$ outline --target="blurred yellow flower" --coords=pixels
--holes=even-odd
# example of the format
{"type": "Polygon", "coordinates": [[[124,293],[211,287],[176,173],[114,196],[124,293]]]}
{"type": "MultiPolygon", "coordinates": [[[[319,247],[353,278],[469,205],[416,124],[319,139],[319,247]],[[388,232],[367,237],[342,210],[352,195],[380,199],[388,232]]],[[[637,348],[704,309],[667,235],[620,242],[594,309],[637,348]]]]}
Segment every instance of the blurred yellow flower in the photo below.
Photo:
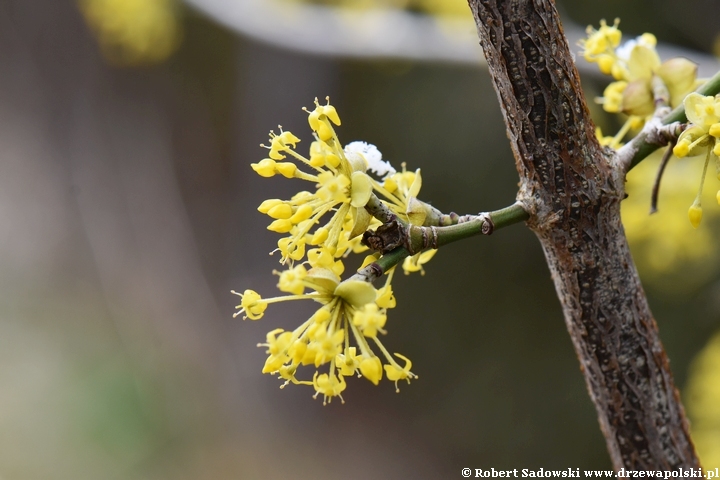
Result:
{"type": "Polygon", "coordinates": [[[176,0],[78,0],[79,7],[86,21],[96,35],[103,54],[110,63],[121,66],[131,66],[151,64],[164,61],[177,49],[182,36],[178,13],[179,7],[176,0]]]}
{"type": "Polygon", "coordinates": [[[707,471],[720,467],[720,332],[715,334],[694,360],[690,371],[690,375],[684,397],[685,403],[692,422],[691,427],[692,438],[703,466],[707,471]]]}
{"type": "Polygon", "coordinates": [[[431,15],[442,16],[463,16],[470,18],[470,11],[466,0],[291,0],[303,3],[328,5],[357,10],[370,9],[403,9],[413,11],[417,11],[431,15]]]}
{"type": "MultiPolygon", "coordinates": [[[[623,222],[634,259],[644,280],[654,286],[670,292],[679,293],[697,287],[716,271],[719,259],[716,244],[718,209],[713,208],[707,209],[703,222],[696,230],[687,219],[687,208],[697,193],[697,174],[705,159],[701,157],[671,160],[666,168],[659,197],[657,213],[650,215],[649,210],[652,186],[658,167],[660,155],[656,155],[642,162],[628,174],[626,188],[629,197],[622,202],[621,210],[623,222]]],[[[705,201],[710,200],[710,192],[706,192],[705,201]]]]}

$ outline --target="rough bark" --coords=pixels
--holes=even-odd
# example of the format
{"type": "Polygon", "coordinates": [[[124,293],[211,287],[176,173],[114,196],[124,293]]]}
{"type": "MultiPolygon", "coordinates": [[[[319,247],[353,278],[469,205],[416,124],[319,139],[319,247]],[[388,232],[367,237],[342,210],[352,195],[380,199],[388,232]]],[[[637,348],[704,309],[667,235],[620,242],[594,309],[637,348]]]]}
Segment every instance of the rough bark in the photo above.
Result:
{"type": "Polygon", "coordinates": [[[528,223],[541,242],[564,313],[565,319],[615,469],[648,470],[668,470],[699,467],[688,431],[688,426],[656,325],[630,255],[620,218],[620,202],[624,196],[624,171],[597,142],[576,69],[554,5],[549,0],[468,0],[477,24],[480,38],[504,115],[520,178],[519,199],[532,215],[528,223]]]}

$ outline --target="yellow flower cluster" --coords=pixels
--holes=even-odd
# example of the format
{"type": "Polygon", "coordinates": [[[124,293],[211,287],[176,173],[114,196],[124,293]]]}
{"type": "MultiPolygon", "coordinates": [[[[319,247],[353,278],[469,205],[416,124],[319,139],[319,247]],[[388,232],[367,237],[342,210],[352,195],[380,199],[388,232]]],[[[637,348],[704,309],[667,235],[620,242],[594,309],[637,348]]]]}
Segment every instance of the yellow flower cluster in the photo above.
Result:
{"type": "Polygon", "coordinates": [[[103,53],[107,60],[114,64],[122,66],[130,66],[157,63],[167,59],[178,47],[182,35],[178,12],[179,8],[177,0],[79,0],[79,6],[89,26],[95,31],[103,53]]]}
{"type": "Polygon", "coordinates": [[[305,256],[306,245],[317,246],[307,254],[312,266],[331,268],[338,274],[342,273],[342,263],[336,264],[334,258],[342,257],[351,246],[349,234],[354,231],[354,238],[366,229],[372,219],[363,208],[372,194],[372,182],[366,172],[368,167],[366,160],[360,156],[347,156],[332,126],[341,123],[335,108],[329,104],[321,106],[316,100],[316,107],[308,116],[309,123],[316,135],[316,140],[311,144],[309,158],[296,152],[295,148],[300,139],[287,130],[270,134],[269,157],[251,165],[261,177],[271,177],[277,174],[290,178],[297,178],[315,183],[317,188],[315,192],[301,191],[289,200],[270,199],[262,203],[258,210],[275,220],[267,227],[272,231],[289,234],[277,243],[282,256],[281,262],[302,260],[305,256]],[[296,163],[283,161],[288,154],[310,171],[301,170],[296,163]],[[315,227],[326,214],[331,214],[330,219],[321,227],[315,227]]]}
{"type": "MultiPolygon", "coordinates": [[[[315,135],[315,140],[311,143],[308,157],[297,152],[296,147],[300,139],[289,131],[271,132],[268,158],[250,165],[262,177],[281,175],[287,178],[297,178],[315,183],[316,191],[301,191],[288,200],[270,199],[263,202],[257,209],[272,218],[268,230],[289,235],[277,241],[282,264],[306,259],[312,267],[329,268],[340,276],[344,270],[342,259],[351,251],[359,253],[367,249],[360,244],[360,235],[369,228],[380,224],[364,208],[373,193],[379,193],[387,207],[405,222],[421,226],[426,218],[425,206],[416,199],[422,184],[420,170],[413,172],[406,171],[404,163],[401,172],[396,172],[382,157],[375,147],[361,142],[353,142],[343,148],[334,129],[341,121],[335,107],[329,104],[320,105],[316,98],[314,110],[308,111],[308,122],[315,135]],[[368,171],[385,176],[381,181],[369,175],[368,171]],[[288,155],[297,162],[284,161],[288,155]],[[331,217],[322,223],[326,216],[331,217]]],[[[418,271],[412,264],[405,263],[405,272],[418,271]]]]}
{"type": "Polygon", "coordinates": [[[654,112],[654,97],[651,83],[654,77],[660,79],[667,88],[670,95],[669,101],[672,107],[678,106],[686,95],[696,88],[697,81],[696,77],[697,67],[693,62],[683,58],[674,58],[661,63],[656,47],[657,40],[654,35],[647,33],[620,46],[622,33],[618,28],[619,18],[610,26],[603,20],[599,29],[587,27],[588,38],[579,42],[583,48],[582,55],[588,62],[597,63],[602,73],[610,75],[616,80],[607,87],[599,101],[607,112],[625,114],[642,118],[646,117],[654,112]]]}
{"type": "Polygon", "coordinates": [[[293,300],[311,299],[323,305],[308,320],[291,332],[276,328],[267,334],[266,342],[258,345],[267,348],[268,357],[263,368],[262,373],[276,374],[285,381],[281,388],[290,383],[313,386],[317,395],[323,395],[324,403],[331,401],[333,397],[340,397],[343,402],[342,393],[346,387],[345,377],[357,374],[377,385],[383,377],[383,371],[388,379],[395,382],[412,379],[417,377],[410,370],[412,364],[408,358],[398,353],[394,355],[404,362],[403,367],[389,353],[378,337],[378,333],[385,333],[386,311],[396,305],[391,285],[393,271],[389,274],[383,288],[377,290],[368,282],[351,278],[341,282],[340,277],[331,270],[323,268],[312,268],[308,270],[302,264],[280,274],[278,288],[293,295],[264,299],[252,289],[242,293],[232,292],[242,297],[235,316],[245,313],[245,318],[256,320],[261,318],[269,304],[293,300]],[[327,374],[316,370],[311,380],[297,380],[296,375],[299,366],[314,365],[315,369],[328,364],[327,374]],[[374,353],[370,341],[381,353],[382,359],[374,353]],[[305,289],[310,289],[312,293],[304,293],[305,289]]]}
{"type": "MultiPolygon", "coordinates": [[[[697,157],[685,159],[681,162],[670,162],[665,171],[657,213],[648,215],[653,185],[662,155],[657,153],[644,160],[629,172],[626,178],[626,191],[628,196],[621,204],[622,221],[632,252],[632,256],[640,271],[641,276],[653,289],[675,295],[683,295],[696,290],[717,272],[719,253],[715,241],[717,224],[713,221],[705,221],[695,230],[686,217],[688,205],[697,193],[697,172],[702,169],[704,158],[697,157]]],[[[703,194],[703,202],[713,201],[706,188],[703,194]]]]}
{"type": "MultiPolygon", "coordinates": [[[[310,318],[292,331],[277,329],[268,332],[266,342],[259,345],[267,348],[268,357],[262,371],[279,376],[287,384],[311,385],[326,403],[342,394],[347,387],[345,377],[357,374],[377,385],[384,376],[394,382],[416,378],[409,359],[399,354],[390,355],[378,336],[386,333],[387,310],[396,306],[391,284],[395,268],[390,271],[382,288],[376,289],[360,274],[342,281],[344,257],[352,251],[358,253],[367,249],[359,243],[361,234],[374,225],[382,224],[364,208],[372,198],[407,224],[423,225],[429,208],[416,198],[421,186],[421,172],[396,171],[382,159],[377,147],[361,142],[353,142],[343,147],[334,128],[342,124],[336,109],[328,102],[323,106],[315,99],[315,109],[306,111],[315,139],[310,145],[308,157],[298,153],[296,148],[301,139],[288,131],[271,132],[268,157],[250,166],[262,177],[280,175],[314,183],[314,191],[301,191],[288,200],[272,199],[263,202],[257,210],[273,219],[267,229],[286,235],[278,241],[281,263],[289,265],[286,271],[275,272],[279,277],[278,288],[289,295],[263,299],[256,291],[233,292],[242,298],[236,314],[255,321],[262,318],[269,304],[294,300],[311,299],[323,305],[310,318]],[[313,365],[316,370],[312,378],[297,379],[298,367],[313,365]]],[[[424,271],[422,265],[431,259],[435,250],[409,257],[403,266],[406,272],[424,271]]],[[[363,267],[378,259],[377,253],[366,257],[363,267]]]]}
{"type": "MultiPolygon", "coordinates": [[[[701,199],[706,170],[711,156],[715,156],[717,175],[720,181],[720,96],[704,96],[697,93],[691,93],[684,100],[685,113],[690,123],[687,129],[681,133],[673,150],[674,155],[680,158],[688,156],[696,156],[706,153],[706,158],[698,192],[695,200],[689,209],[688,214],[690,221],[695,228],[699,227],[702,217],[701,199]]],[[[715,197],[720,204],[720,189],[715,197]]]]}

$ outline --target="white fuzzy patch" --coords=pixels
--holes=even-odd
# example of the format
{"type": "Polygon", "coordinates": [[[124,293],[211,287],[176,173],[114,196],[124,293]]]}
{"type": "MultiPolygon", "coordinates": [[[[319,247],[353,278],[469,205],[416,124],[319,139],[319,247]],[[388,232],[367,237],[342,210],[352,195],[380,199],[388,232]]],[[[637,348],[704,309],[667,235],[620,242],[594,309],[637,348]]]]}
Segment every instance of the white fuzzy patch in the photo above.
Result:
{"type": "Polygon", "coordinates": [[[348,144],[344,147],[344,151],[349,160],[351,160],[358,157],[364,159],[370,171],[381,177],[396,173],[396,170],[387,162],[382,160],[382,155],[375,145],[360,141],[356,141],[348,144]]]}

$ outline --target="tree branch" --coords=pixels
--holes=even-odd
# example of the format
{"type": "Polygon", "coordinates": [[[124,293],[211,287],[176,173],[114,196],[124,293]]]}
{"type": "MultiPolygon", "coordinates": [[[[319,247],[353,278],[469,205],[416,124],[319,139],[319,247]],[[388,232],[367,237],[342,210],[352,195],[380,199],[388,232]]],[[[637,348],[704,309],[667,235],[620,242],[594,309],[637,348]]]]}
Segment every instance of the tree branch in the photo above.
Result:
{"type": "Polygon", "coordinates": [[[468,0],[476,21],[480,39],[504,116],[520,179],[519,200],[530,214],[529,225],[541,242],[564,313],[566,323],[615,468],[658,470],[698,467],[698,463],[688,431],[687,423],[656,326],[630,255],[620,218],[620,202],[624,196],[624,173],[615,168],[613,158],[599,146],[581,88],[577,72],[554,5],[548,0],[468,0]]]}
{"type": "Polygon", "coordinates": [[[474,216],[463,216],[464,221],[454,225],[443,227],[430,226],[426,227],[411,226],[407,227],[400,225],[404,230],[406,247],[397,247],[384,254],[376,261],[358,271],[353,277],[354,279],[372,282],[381,276],[409,256],[428,248],[428,238],[434,238],[433,249],[460,240],[481,234],[488,235],[496,230],[527,220],[529,216],[520,202],[499,210],[474,216]]]}
{"type": "MultiPolygon", "coordinates": [[[[656,150],[663,145],[657,142],[652,138],[648,138],[650,133],[648,129],[643,129],[643,131],[620,149],[618,150],[616,163],[625,171],[629,171],[631,169],[656,150]]],[[[720,93],[720,71],[719,71],[698,89],[697,92],[703,95],[710,96],[720,93]]],[[[683,105],[680,105],[662,119],[659,124],[669,126],[676,122],[683,123],[687,122],[683,105]]]]}

